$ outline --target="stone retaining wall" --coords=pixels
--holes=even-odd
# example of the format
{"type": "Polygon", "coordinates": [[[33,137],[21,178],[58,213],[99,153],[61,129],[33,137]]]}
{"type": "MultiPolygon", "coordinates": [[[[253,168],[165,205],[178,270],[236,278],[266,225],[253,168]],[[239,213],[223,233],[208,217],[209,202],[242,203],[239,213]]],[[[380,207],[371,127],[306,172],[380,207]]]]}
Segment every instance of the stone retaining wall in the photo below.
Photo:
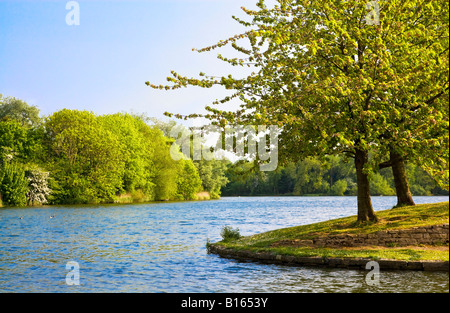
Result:
{"type": "MultiPolygon", "coordinates": [[[[272,264],[280,264],[296,266],[313,266],[337,268],[360,269],[365,270],[368,262],[372,261],[371,259],[361,258],[337,258],[315,257],[307,257],[284,255],[279,255],[269,252],[256,252],[245,250],[236,250],[212,244],[208,248],[208,252],[218,255],[222,257],[238,259],[255,261],[272,264]]],[[[380,259],[375,261],[380,265],[380,270],[408,270],[431,271],[449,271],[449,261],[409,261],[380,259]]]]}
{"type": "Polygon", "coordinates": [[[368,234],[353,234],[333,235],[320,237],[310,240],[284,240],[273,244],[272,246],[312,246],[335,247],[349,247],[372,246],[405,246],[442,244],[449,243],[449,224],[445,224],[441,225],[435,225],[405,229],[381,231],[368,234]]]}

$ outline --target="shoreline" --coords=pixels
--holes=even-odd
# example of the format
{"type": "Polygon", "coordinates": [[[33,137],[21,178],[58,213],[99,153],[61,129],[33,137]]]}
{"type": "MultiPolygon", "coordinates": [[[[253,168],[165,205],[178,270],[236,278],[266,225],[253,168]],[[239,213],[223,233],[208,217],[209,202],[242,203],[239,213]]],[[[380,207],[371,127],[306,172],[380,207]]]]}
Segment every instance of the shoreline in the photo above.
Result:
{"type": "Polygon", "coordinates": [[[367,262],[376,261],[380,265],[380,269],[393,270],[449,271],[449,202],[440,203],[422,204],[414,206],[396,207],[387,210],[377,211],[378,223],[372,223],[362,224],[356,223],[356,216],[351,216],[310,224],[279,229],[248,236],[228,237],[222,236],[223,240],[215,243],[208,242],[206,246],[208,252],[227,258],[240,259],[268,263],[298,266],[318,266],[336,268],[366,269],[367,262]]]}
{"type": "Polygon", "coordinates": [[[266,264],[274,264],[294,266],[324,267],[333,268],[355,269],[366,270],[367,263],[371,261],[376,261],[380,266],[380,270],[402,270],[425,271],[438,271],[449,272],[449,261],[425,261],[427,260],[412,261],[389,259],[355,258],[344,258],[332,257],[284,255],[271,252],[256,252],[248,250],[236,250],[231,248],[227,248],[219,245],[210,244],[208,248],[208,253],[219,255],[221,257],[234,259],[260,262],[266,264]]]}
{"type": "MultiPolygon", "coordinates": [[[[356,196],[324,196],[308,195],[298,196],[288,195],[246,196],[220,196],[219,198],[215,198],[211,197],[204,192],[201,192],[196,195],[197,197],[196,199],[186,200],[155,200],[147,199],[143,200],[139,199],[118,199],[111,201],[96,202],[86,203],[55,203],[37,204],[21,206],[13,206],[3,205],[0,198],[0,209],[4,208],[5,209],[18,208],[16,209],[27,208],[41,208],[63,206],[80,206],[103,205],[118,205],[141,204],[169,203],[189,202],[204,201],[212,201],[230,198],[243,198],[284,197],[297,197],[301,198],[316,197],[340,197],[338,198],[351,197],[356,198],[356,196]]],[[[444,195],[433,195],[431,196],[417,196],[420,197],[447,197],[444,195]]],[[[396,197],[394,196],[372,196],[375,197],[396,197]]]]}
{"type": "Polygon", "coordinates": [[[65,203],[37,204],[21,206],[11,206],[3,205],[0,201],[0,209],[13,209],[36,208],[47,208],[63,206],[101,206],[105,205],[110,206],[119,206],[124,205],[143,204],[176,203],[187,202],[210,201],[220,200],[221,198],[216,199],[209,196],[209,192],[206,196],[206,192],[201,192],[196,195],[197,197],[196,199],[184,200],[175,200],[177,199],[169,200],[153,200],[149,199],[141,200],[131,199],[108,201],[101,202],[83,203],[65,203]]]}

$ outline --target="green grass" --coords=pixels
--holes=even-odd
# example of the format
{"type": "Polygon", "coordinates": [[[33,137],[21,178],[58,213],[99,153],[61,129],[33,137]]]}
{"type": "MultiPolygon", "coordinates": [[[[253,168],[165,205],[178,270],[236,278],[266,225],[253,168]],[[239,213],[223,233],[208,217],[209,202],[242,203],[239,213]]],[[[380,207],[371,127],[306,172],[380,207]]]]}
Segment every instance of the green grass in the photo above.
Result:
{"type": "Polygon", "coordinates": [[[426,204],[394,208],[376,212],[379,223],[356,224],[356,216],[348,217],[312,224],[281,229],[245,237],[232,241],[222,241],[215,244],[235,249],[241,250],[272,252],[278,254],[301,256],[346,257],[360,257],[376,259],[421,260],[449,260],[449,253],[445,246],[438,248],[433,248],[421,246],[415,247],[406,247],[348,248],[337,249],[333,248],[289,247],[269,247],[274,243],[282,240],[303,239],[312,239],[318,237],[336,234],[367,234],[385,230],[404,229],[415,227],[449,223],[449,202],[426,204]]]}

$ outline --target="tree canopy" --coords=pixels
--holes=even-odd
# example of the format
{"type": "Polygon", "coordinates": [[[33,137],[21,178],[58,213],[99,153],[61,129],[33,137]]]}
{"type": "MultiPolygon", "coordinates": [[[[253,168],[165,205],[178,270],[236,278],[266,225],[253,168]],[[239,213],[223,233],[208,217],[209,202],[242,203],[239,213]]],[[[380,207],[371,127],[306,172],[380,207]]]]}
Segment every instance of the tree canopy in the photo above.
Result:
{"type": "Polygon", "coordinates": [[[25,102],[19,99],[12,97],[8,97],[4,98],[0,93],[0,120],[11,119],[18,121],[22,126],[32,127],[37,125],[40,121],[39,113],[39,109],[35,106],[30,106],[25,102]]]}
{"type": "MultiPolygon", "coordinates": [[[[257,2],[258,11],[242,8],[252,21],[232,17],[250,30],[197,51],[201,53],[229,45],[244,56],[239,58],[227,58],[219,54],[218,58],[235,67],[251,67],[255,69],[250,75],[238,78],[231,75],[219,77],[200,73],[200,78],[189,78],[172,71],[168,86],[146,83],[150,87],[158,89],[177,89],[191,85],[206,88],[221,86],[235,93],[215,102],[214,106],[223,104],[238,98],[242,104],[238,111],[223,110],[219,107],[205,106],[209,113],[204,116],[216,124],[277,125],[282,129],[280,149],[281,160],[294,160],[311,156],[324,157],[337,154],[353,158],[357,174],[358,192],[358,221],[376,220],[370,200],[369,174],[378,168],[379,164],[386,160],[391,150],[418,163],[448,186],[448,48],[448,3],[442,0],[426,1],[377,1],[379,12],[377,23],[368,22],[368,17],[374,17],[366,8],[367,1],[333,1],[279,0],[270,9],[263,0],[257,2]],[[248,39],[247,46],[237,44],[241,39],[248,39]]],[[[194,114],[184,117],[177,114],[179,118],[195,118],[200,114],[194,114]]]]}
{"type": "Polygon", "coordinates": [[[191,160],[184,157],[180,151],[170,151],[174,139],[167,136],[157,126],[149,125],[147,117],[123,113],[99,115],[86,111],[63,109],[38,120],[34,120],[33,124],[20,123],[17,117],[25,114],[9,115],[0,121],[0,198],[4,205],[94,203],[175,200],[195,200],[199,192],[208,191],[212,198],[220,197],[220,189],[226,180],[224,176],[226,168],[220,163],[209,162],[196,164],[191,160]],[[176,161],[172,156],[174,152],[180,156],[176,161]]]}

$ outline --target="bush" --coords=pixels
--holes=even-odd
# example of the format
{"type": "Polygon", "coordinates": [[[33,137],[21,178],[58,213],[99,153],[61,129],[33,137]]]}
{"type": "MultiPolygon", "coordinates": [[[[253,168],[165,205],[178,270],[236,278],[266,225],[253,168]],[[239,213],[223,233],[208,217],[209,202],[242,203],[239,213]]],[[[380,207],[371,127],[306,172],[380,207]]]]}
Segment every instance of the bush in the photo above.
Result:
{"type": "Polygon", "coordinates": [[[26,195],[28,190],[28,180],[25,176],[25,172],[23,168],[22,168],[16,164],[12,164],[5,162],[0,172],[0,192],[2,199],[3,204],[10,206],[25,206],[27,203],[27,199],[26,195]]]}
{"type": "Polygon", "coordinates": [[[196,199],[196,193],[200,191],[202,186],[202,182],[198,173],[197,169],[191,160],[180,160],[177,162],[181,162],[179,165],[179,169],[177,173],[177,177],[176,181],[177,185],[176,199],[181,200],[191,200],[196,199]]]}
{"type": "Polygon", "coordinates": [[[240,231],[239,233],[239,228],[233,229],[233,228],[229,226],[225,226],[222,228],[221,235],[223,241],[229,241],[236,240],[240,238],[241,238],[240,231]]]}
{"type": "Polygon", "coordinates": [[[345,180],[338,180],[331,188],[331,194],[335,196],[343,196],[344,194],[347,190],[347,181],[345,180]]]}
{"type": "Polygon", "coordinates": [[[47,197],[52,192],[48,186],[49,173],[36,168],[28,171],[27,175],[29,182],[29,190],[27,194],[28,203],[32,205],[37,204],[47,204],[47,197]]]}
{"type": "Polygon", "coordinates": [[[391,188],[386,180],[383,176],[378,173],[375,173],[371,175],[370,183],[371,195],[373,196],[377,196],[381,195],[386,196],[391,196],[395,195],[395,191],[391,188]]]}

